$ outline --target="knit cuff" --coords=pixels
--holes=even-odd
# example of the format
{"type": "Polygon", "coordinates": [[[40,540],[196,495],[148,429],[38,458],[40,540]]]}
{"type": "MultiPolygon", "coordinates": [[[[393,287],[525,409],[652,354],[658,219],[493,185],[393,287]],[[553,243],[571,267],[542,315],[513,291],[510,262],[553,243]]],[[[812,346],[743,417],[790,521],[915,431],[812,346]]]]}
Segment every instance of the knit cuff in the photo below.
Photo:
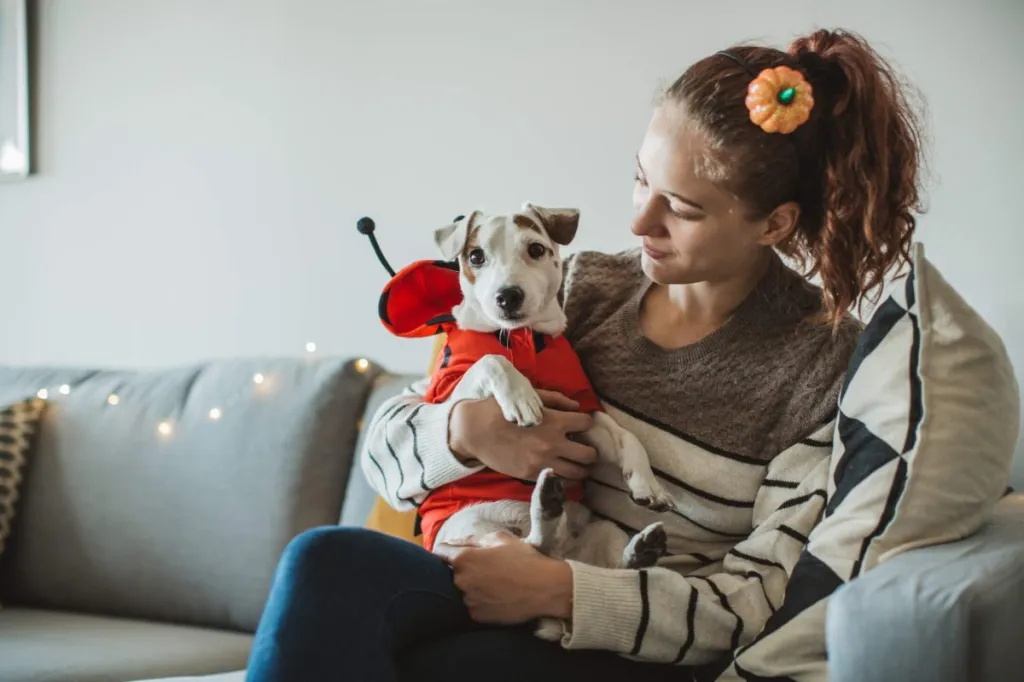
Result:
{"type": "Polygon", "coordinates": [[[467,466],[456,457],[449,447],[449,426],[451,414],[457,401],[447,403],[423,405],[410,425],[413,429],[413,450],[415,455],[421,459],[425,474],[425,482],[431,490],[446,484],[457,481],[483,469],[484,465],[467,466]]]}
{"type": "Polygon", "coordinates": [[[573,615],[571,623],[567,624],[562,644],[567,649],[599,649],[628,654],[633,652],[642,615],[639,572],[634,571],[601,568],[569,560],[573,573],[573,615]]]}

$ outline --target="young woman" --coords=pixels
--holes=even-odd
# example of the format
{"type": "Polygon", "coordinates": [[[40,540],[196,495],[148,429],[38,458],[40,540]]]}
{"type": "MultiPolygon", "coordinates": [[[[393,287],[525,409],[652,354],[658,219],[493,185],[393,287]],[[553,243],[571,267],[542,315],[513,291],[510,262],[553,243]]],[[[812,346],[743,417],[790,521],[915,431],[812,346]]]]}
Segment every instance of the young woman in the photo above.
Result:
{"type": "Polygon", "coordinates": [[[569,478],[587,478],[586,504],[598,515],[633,530],[661,518],[669,537],[669,555],[649,571],[606,569],[546,558],[515,538],[498,535],[446,550],[444,559],[402,541],[358,529],[327,528],[308,531],[292,541],[281,561],[250,661],[250,682],[341,680],[376,682],[399,680],[677,680],[714,671],[714,664],[754,637],[783,600],[787,578],[823,508],[836,400],[859,328],[847,312],[907,256],[918,202],[919,136],[911,108],[892,71],[863,40],[845,32],[819,31],[795,41],[787,51],[741,45],[698,61],[670,86],[655,109],[637,156],[633,230],[642,247],[619,255],[580,253],[566,262],[564,289],[568,334],[608,411],[642,440],[662,481],[675,495],[678,512],[660,515],[633,504],[614,474],[588,468],[595,453],[568,437],[590,423],[566,398],[546,393],[543,424],[524,430],[506,422],[492,399],[434,406],[421,402],[422,383],[381,407],[371,426],[363,469],[378,492],[397,508],[412,509],[434,489],[486,467],[519,478],[533,478],[546,466],[569,478]],[[529,621],[542,616],[561,618],[567,631],[560,646],[533,637],[529,621]],[[820,289],[785,264],[780,254],[803,264],[804,275],[819,277],[820,289]]]}

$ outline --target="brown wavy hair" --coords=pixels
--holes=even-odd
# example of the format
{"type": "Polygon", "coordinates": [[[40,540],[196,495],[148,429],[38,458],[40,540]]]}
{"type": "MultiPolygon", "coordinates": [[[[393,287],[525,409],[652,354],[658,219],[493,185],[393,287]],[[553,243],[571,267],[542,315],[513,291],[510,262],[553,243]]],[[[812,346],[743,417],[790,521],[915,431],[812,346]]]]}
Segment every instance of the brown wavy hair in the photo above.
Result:
{"type": "Polygon", "coordinates": [[[855,305],[879,292],[888,271],[906,263],[920,205],[922,137],[910,93],[892,67],[861,37],[846,31],[820,30],[795,40],[786,51],[741,44],[728,50],[756,71],[783,65],[800,71],[812,86],[815,103],[809,120],[790,135],[768,134],[751,122],[744,101],[751,74],[735,60],[717,53],[694,64],[665,91],[663,99],[683,105],[688,118],[709,141],[709,155],[702,164],[702,173],[735,193],[748,208],[751,219],[762,219],[783,203],[796,201],[802,210],[794,233],[776,248],[799,263],[807,277],[820,276],[823,294],[822,319],[837,327],[855,305]]]}

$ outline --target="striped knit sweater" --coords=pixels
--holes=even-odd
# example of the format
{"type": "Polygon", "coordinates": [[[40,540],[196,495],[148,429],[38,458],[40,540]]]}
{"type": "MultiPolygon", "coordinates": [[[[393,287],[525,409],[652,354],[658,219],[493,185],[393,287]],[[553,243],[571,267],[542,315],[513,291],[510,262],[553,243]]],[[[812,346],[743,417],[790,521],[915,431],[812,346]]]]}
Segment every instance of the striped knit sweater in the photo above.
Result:
{"type": "MultiPolygon", "coordinates": [[[[782,602],[789,575],[823,509],[833,426],[840,386],[859,331],[858,323],[843,324],[839,333],[810,320],[819,309],[821,293],[778,260],[723,327],[691,346],[666,351],[640,334],[638,320],[641,301],[650,284],[641,269],[637,250],[615,255],[582,252],[566,260],[563,300],[569,323],[567,333],[608,412],[645,445],[656,474],[675,496],[678,512],[660,515],[632,503],[617,470],[596,468],[586,485],[585,503],[601,518],[610,519],[631,534],[657,519],[665,522],[669,554],[648,570],[604,569],[570,561],[574,577],[573,615],[563,645],[570,649],[604,649],[647,661],[702,664],[751,641],[782,602]]],[[[447,446],[450,405],[423,404],[424,379],[380,407],[370,426],[361,464],[370,483],[395,509],[414,509],[431,490],[479,470],[461,465],[447,446]]]]}

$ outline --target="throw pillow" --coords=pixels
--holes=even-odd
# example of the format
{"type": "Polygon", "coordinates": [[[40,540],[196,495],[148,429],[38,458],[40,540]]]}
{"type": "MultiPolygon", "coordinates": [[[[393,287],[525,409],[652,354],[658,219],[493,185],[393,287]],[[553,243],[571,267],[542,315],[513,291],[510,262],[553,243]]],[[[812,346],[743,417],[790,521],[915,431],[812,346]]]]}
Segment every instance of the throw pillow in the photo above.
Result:
{"type": "Polygon", "coordinates": [[[31,449],[46,402],[38,398],[33,398],[0,408],[0,555],[2,555],[15,515],[19,489],[28,455],[31,449]]]}
{"type": "Polygon", "coordinates": [[[920,244],[913,247],[910,272],[896,281],[867,324],[852,358],[840,398],[824,517],[810,535],[808,543],[791,576],[784,603],[752,644],[739,651],[725,678],[827,680],[825,617],[829,596],[843,584],[892,557],[909,549],[960,539],[977,531],[1006,489],[1020,426],[1020,398],[1014,371],[1001,339],[928,261],[920,244]]]}

